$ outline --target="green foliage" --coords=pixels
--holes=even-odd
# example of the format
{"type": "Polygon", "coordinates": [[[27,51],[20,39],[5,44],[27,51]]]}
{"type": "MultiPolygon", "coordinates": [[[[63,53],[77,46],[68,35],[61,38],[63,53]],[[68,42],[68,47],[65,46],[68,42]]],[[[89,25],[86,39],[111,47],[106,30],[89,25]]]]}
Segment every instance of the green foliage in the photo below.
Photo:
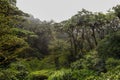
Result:
{"type": "Polygon", "coordinates": [[[27,71],[24,65],[19,65],[21,64],[17,65],[19,64],[16,64],[12,65],[7,69],[0,70],[0,79],[3,80],[27,80],[24,78],[26,78],[29,72],[27,71]]]}
{"type": "Polygon", "coordinates": [[[72,72],[69,70],[59,70],[61,71],[57,71],[51,75],[48,79],[49,80],[76,80],[72,78],[72,72]]]}
{"type": "Polygon", "coordinates": [[[62,69],[64,70],[57,71],[51,75],[48,79],[49,80],[87,80],[87,78],[93,75],[95,75],[95,73],[93,71],[87,70],[82,69],[84,70],[73,70],[75,71],[70,70],[66,70],[62,69]]]}
{"type": "Polygon", "coordinates": [[[55,58],[54,55],[49,55],[51,56],[46,56],[45,58],[41,60],[40,65],[40,69],[55,69],[55,61],[54,63],[55,58]]]}
{"type": "Polygon", "coordinates": [[[85,69],[83,69],[81,70],[73,71],[73,76],[76,77],[76,80],[86,80],[90,77],[94,75],[95,77],[96,75],[96,73],[94,71],[85,69]]]}
{"type": "MultiPolygon", "coordinates": [[[[18,54],[23,53],[21,52],[25,51],[25,49],[29,48],[29,46],[27,42],[26,42],[24,38],[23,40],[23,35],[22,35],[18,37],[18,34],[13,33],[15,32],[17,28],[15,28],[17,24],[17,21],[18,17],[24,14],[22,11],[18,10],[19,9],[15,6],[11,5],[12,4],[8,1],[10,0],[0,0],[1,4],[0,2],[1,6],[0,4],[0,53],[4,59],[2,58],[0,62],[0,66],[6,64],[4,65],[8,65],[11,61],[15,61],[14,60],[12,60],[16,58],[18,54]]],[[[15,0],[11,2],[16,2],[16,0],[15,0]]],[[[20,30],[19,31],[20,33],[20,30]]]]}
{"type": "MultiPolygon", "coordinates": [[[[94,70],[96,66],[100,60],[101,59],[97,56],[97,52],[95,51],[90,51],[88,54],[87,52],[85,56],[84,54],[84,57],[76,61],[71,64],[71,69],[75,70],[86,69],[90,69],[94,70]]],[[[100,67],[100,66],[99,65],[99,67],[100,67]]]]}
{"type": "Polygon", "coordinates": [[[0,3],[0,14],[4,15],[8,17],[8,16],[11,16],[12,15],[12,16],[15,16],[15,15],[25,15],[25,13],[22,12],[22,11],[18,10],[18,8],[15,6],[15,4],[13,4],[13,2],[15,3],[15,0],[11,2],[9,2],[9,0],[0,0],[1,3],[0,3]],[[13,5],[11,5],[12,3],[13,5]],[[13,6],[14,5],[14,6],[13,6]]]}
{"type": "Polygon", "coordinates": [[[8,0],[10,4],[15,5],[16,5],[16,2],[18,1],[14,0],[8,0]]]}
{"type": "Polygon", "coordinates": [[[101,13],[93,13],[84,9],[74,16],[73,16],[68,20],[64,21],[60,23],[55,23],[52,21],[48,22],[44,21],[43,22],[38,19],[35,19],[33,16],[29,15],[29,17],[25,17],[26,14],[19,10],[16,6],[16,0],[0,0],[0,68],[0,80],[56,80],[120,80],[120,26],[119,28],[120,22],[120,9],[119,11],[120,6],[118,5],[112,9],[114,9],[113,13],[112,11],[111,11],[105,14],[101,13]],[[106,37],[105,37],[107,34],[111,34],[106,37]],[[96,51],[95,52],[96,45],[97,47],[96,51]],[[100,43],[98,42],[102,40],[100,43]],[[64,69],[61,68],[66,68],[64,69]]]}
{"type": "Polygon", "coordinates": [[[24,68],[25,70],[29,71],[33,71],[40,70],[40,64],[41,66],[40,61],[40,60],[32,58],[30,58],[26,60],[24,59],[21,60],[20,58],[19,60],[15,62],[10,65],[10,68],[15,69],[20,66],[24,68]]]}
{"type": "Polygon", "coordinates": [[[0,64],[9,63],[10,60],[16,58],[18,54],[23,52],[25,49],[29,47],[29,45],[22,39],[12,35],[5,35],[1,37],[0,38],[0,42],[1,40],[0,45],[0,50],[1,54],[5,57],[4,61],[3,59],[0,64]]]}
{"type": "MultiPolygon", "coordinates": [[[[52,24],[54,23],[50,22],[43,21],[45,22],[43,22],[38,19],[34,18],[31,14],[29,17],[25,17],[25,21],[23,21],[20,23],[19,23],[18,27],[21,28],[25,30],[30,30],[28,31],[33,32],[36,34],[32,36],[29,35],[27,42],[29,43],[31,48],[33,48],[33,52],[34,51],[33,53],[31,50],[32,54],[38,53],[42,54],[42,59],[46,54],[47,56],[50,52],[49,51],[49,45],[52,38],[53,40],[54,36],[52,35],[53,31],[52,33],[53,29],[52,31],[53,25],[52,24]]],[[[41,56],[40,54],[38,57],[41,56]]]]}
{"type": "Polygon", "coordinates": [[[54,39],[54,40],[50,42],[49,49],[50,50],[52,54],[56,54],[59,55],[63,53],[65,53],[65,51],[67,51],[69,47],[69,43],[68,45],[64,40],[60,39],[54,39]]]}
{"type": "Polygon", "coordinates": [[[120,19],[120,5],[116,5],[118,6],[113,7],[113,10],[115,11],[116,17],[117,15],[120,19]]]}
{"type": "Polygon", "coordinates": [[[116,68],[116,67],[120,65],[120,60],[119,59],[109,58],[106,60],[106,69],[109,71],[116,68]]]}
{"type": "Polygon", "coordinates": [[[10,70],[0,70],[0,79],[3,80],[19,80],[15,77],[16,73],[17,72],[10,70]]]}
{"type": "MultiPolygon", "coordinates": [[[[92,78],[90,80],[95,79],[95,80],[119,80],[120,79],[120,67],[119,66],[107,72],[107,73],[101,73],[101,75],[100,76],[98,76],[97,77],[95,76],[92,78]]],[[[89,80],[89,79],[88,80],[89,80]]]]}
{"type": "Polygon", "coordinates": [[[51,53],[54,58],[54,60],[56,67],[61,68],[62,67],[66,68],[70,66],[70,64],[72,61],[73,56],[71,56],[71,54],[69,50],[69,46],[70,48],[69,44],[68,44],[64,41],[61,39],[55,39],[53,42],[52,40],[50,46],[49,44],[49,49],[51,53]]]}
{"type": "Polygon", "coordinates": [[[35,35],[35,33],[33,32],[28,31],[23,29],[17,28],[12,28],[13,34],[17,35],[19,37],[26,37],[31,35],[35,35]]]}
{"type": "Polygon", "coordinates": [[[12,68],[12,69],[15,68],[16,66],[22,65],[27,70],[31,72],[32,71],[42,70],[42,69],[53,69],[54,70],[55,69],[55,64],[54,64],[54,61],[52,61],[53,58],[52,57],[47,57],[41,60],[40,60],[36,58],[27,58],[27,59],[22,59],[20,58],[20,59],[18,59],[18,61],[15,62],[10,65],[11,67],[10,68],[12,68]],[[12,68],[12,67],[14,67],[12,68]]]}
{"type": "Polygon", "coordinates": [[[54,72],[50,70],[40,70],[42,71],[38,71],[32,72],[28,75],[27,80],[47,80],[49,76],[54,72]]]}
{"type": "Polygon", "coordinates": [[[61,69],[62,68],[69,68],[71,63],[72,63],[72,58],[71,60],[72,57],[70,53],[66,51],[67,52],[63,51],[65,52],[61,54],[58,58],[59,64],[61,69]]]}
{"type": "Polygon", "coordinates": [[[84,59],[79,59],[81,60],[78,60],[72,63],[71,65],[71,69],[79,69],[77,70],[83,69],[84,65],[83,67],[84,63],[84,61],[83,63],[84,59]]]}
{"type": "Polygon", "coordinates": [[[120,40],[120,31],[117,32],[112,34],[107,36],[107,37],[100,42],[97,48],[97,50],[100,56],[104,58],[110,57],[119,58],[120,58],[119,55],[120,57],[120,42],[119,44],[120,40]]]}

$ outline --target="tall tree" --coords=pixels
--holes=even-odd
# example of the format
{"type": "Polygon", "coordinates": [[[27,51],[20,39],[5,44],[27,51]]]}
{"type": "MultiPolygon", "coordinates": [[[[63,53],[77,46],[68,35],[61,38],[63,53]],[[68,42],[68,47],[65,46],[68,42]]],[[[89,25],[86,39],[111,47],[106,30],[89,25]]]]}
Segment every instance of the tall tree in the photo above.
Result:
{"type": "Polygon", "coordinates": [[[17,16],[21,15],[20,16],[24,14],[21,10],[20,12],[17,7],[11,5],[9,1],[10,0],[0,0],[0,64],[6,65],[7,64],[12,60],[16,58],[17,54],[21,53],[23,51],[27,48],[29,47],[27,43],[23,38],[19,37],[18,36],[16,33],[14,33],[15,30],[13,29],[17,28],[15,26],[17,23],[16,24],[17,20],[16,22],[17,16]]]}

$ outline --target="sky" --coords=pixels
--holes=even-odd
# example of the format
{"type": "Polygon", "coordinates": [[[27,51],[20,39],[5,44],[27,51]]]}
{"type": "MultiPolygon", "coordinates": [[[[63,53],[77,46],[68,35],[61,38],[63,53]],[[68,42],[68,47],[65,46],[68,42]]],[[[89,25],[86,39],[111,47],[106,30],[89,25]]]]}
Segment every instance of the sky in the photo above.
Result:
{"type": "Polygon", "coordinates": [[[17,0],[17,7],[21,10],[27,13],[32,14],[35,18],[39,18],[41,21],[46,20],[48,21],[53,20],[56,22],[58,22],[69,19],[70,17],[74,15],[83,8],[90,11],[97,12],[105,12],[114,6],[115,6],[120,3],[120,1],[118,0],[17,0]]]}

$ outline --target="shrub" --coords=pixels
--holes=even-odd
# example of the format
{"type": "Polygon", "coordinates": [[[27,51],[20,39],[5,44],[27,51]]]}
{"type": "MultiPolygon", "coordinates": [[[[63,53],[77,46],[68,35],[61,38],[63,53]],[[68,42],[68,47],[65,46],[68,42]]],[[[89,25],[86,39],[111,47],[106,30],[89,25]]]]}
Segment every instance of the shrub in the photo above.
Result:
{"type": "Polygon", "coordinates": [[[65,51],[67,52],[63,52],[59,57],[59,64],[61,68],[66,68],[70,67],[71,59],[70,61],[71,56],[69,52],[65,51]]]}
{"type": "Polygon", "coordinates": [[[19,66],[24,66],[22,67],[29,71],[34,71],[43,69],[47,69],[53,67],[51,63],[48,63],[51,61],[49,59],[51,58],[45,58],[42,60],[40,60],[36,58],[29,58],[27,59],[21,59],[15,62],[10,65],[10,68],[14,68],[14,69],[18,67],[19,66]]]}
{"type": "Polygon", "coordinates": [[[93,70],[99,72],[105,71],[105,62],[97,56],[97,52],[95,51],[91,51],[85,55],[84,56],[84,57],[76,61],[71,64],[71,69],[73,70],[77,70],[86,69],[93,70]]]}
{"type": "Polygon", "coordinates": [[[99,76],[99,80],[120,80],[120,66],[117,67],[111,70],[106,73],[102,73],[100,77],[99,76]]]}
{"type": "Polygon", "coordinates": [[[83,67],[84,59],[81,59],[76,61],[71,64],[71,69],[75,70],[79,70],[85,68],[83,67]]]}
{"type": "Polygon", "coordinates": [[[16,72],[15,77],[20,80],[25,80],[25,79],[29,73],[29,72],[26,66],[18,62],[19,63],[12,63],[8,69],[9,69],[16,72]]]}
{"type": "Polygon", "coordinates": [[[16,76],[17,72],[12,70],[7,70],[9,69],[5,70],[0,70],[0,80],[18,80],[16,76]]]}
{"type": "Polygon", "coordinates": [[[77,80],[72,77],[72,74],[71,70],[59,70],[61,71],[57,71],[52,74],[48,79],[49,80],[77,80]]]}
{"type": "Polygon", "coordinates": [[[94,71],[85,69],[81,69],[83,70],[77,70],[73,71],[73,77],[77,79],[75,80],[85,80],[90,77],[93,76],[97,75],[96,74],[94,71]]]}
{"type": "Polygon", "coordinates": [[[120,65],[120,60],[119,59],[109,58],[106,60],[106,66],[107,70],[111,70],[115,68],[120,65]]]}
{"type": "Polygon", "coordinates": [[[84,69],[80,70],[72,70],[74,71],[70,70],[63,69],[63,70],[56,71],[56,72],[51,75],[48,79],[49,80],[84,80],[88,77],[95,75],[95,71],[94,73],[93,71],[84,69]]]}
{"type": "Polygon", "coordinates": [[[50,75],[54,72],[50,70],[40,70],[42,71],[38,71],[32,72],[28,75],[27,80],[47,80],[47,79],[49,76],[50,75]]]}
{"type": "Polygon", "coordinates": [[[107,37],[100,42],[97,48],[97,50],[99,54],[99,56],[101,56],[103,58],[107,59],[108,57],[119,58],[120,58],[120,31],[117,32],[112,34],[107,36],[107,37]]]}

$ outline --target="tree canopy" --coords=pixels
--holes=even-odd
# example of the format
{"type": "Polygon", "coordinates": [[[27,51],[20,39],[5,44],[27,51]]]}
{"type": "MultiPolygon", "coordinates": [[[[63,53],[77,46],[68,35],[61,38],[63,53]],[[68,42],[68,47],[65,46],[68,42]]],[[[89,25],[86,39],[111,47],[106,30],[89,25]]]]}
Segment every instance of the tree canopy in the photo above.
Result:
{"type": "Polygon", "coordinates": [[[25,13],[19,9],[16,5],[16,0],[0,0],[0,80],[119,80],[120,78],[120,6],[118,5],[112,8],[114,9],[106,13],[98,12],[93,12],[83,9],[69,19],[61,22],[57,23],[51,20],[52,21],[42,21],[27,13],[25,13]]]}

